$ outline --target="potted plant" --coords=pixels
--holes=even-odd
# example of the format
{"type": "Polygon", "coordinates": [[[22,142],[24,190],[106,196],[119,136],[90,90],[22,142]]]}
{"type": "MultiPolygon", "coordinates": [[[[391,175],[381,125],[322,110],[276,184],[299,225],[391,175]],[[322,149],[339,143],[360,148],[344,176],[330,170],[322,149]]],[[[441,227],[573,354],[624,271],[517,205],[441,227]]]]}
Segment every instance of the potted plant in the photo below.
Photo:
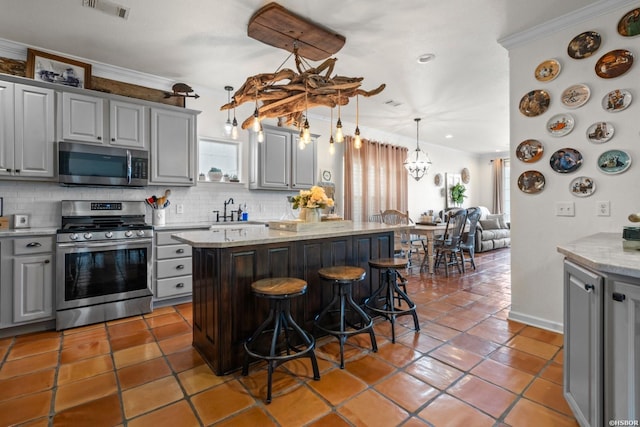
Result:
{"type": "Polygon", "coordinates": [[[466,190],[466,187],[460,183],[457,183],[450,189],[452,202],[456,204],[457,205],[461,205],[463,202],[465,197],[468,197],[464,194],[466,190]]]}
{"type": "Polygon", "coordinates": [[[213,167],[209,170],[208,174],[210,181],[214,182],[218,182],[222,179],[223,175],[222,170],[218,168],[214,167],[213,167]]]}

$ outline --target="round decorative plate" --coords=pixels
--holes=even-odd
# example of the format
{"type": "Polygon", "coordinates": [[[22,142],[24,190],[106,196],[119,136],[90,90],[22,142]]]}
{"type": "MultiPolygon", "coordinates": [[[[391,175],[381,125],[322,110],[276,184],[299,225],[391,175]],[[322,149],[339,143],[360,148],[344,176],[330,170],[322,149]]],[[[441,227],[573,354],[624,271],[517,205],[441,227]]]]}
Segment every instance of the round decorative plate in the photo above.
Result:
{"type": "Polygon", "coordinates": [[[550,119],[547,123],[547,129],[549,133],[553,136],[560,137],[566,135],[572,131],[574,127],[574,118],[569,114],[557,114],[550,119]]]}
{"type": "Polygon", "coordinates": [[[468,184],[470,181],[470,173],[468,169],[469,168],[463,168],[461,172],[461,179],[464,184],[468,184]]]}
{"type": "Polygon", "coordinates": [[[331,171],[327,170],[324,170],[322,173],[322,177],[324,181],[330,182],[332,176],[331,171]]]}
{"type": "Polygon", "coordinates": [[[596,122],[590,126],[587,130],[587,137],[590,142],[597,143],[604,143],[608,141],[613,137],[615,129],[611,123],[603,122],[596,122]]]}
{"type": "Polygon", "coordinates": [[[582,161],[582,156],[580,152],[571,148],[564,148],[554,152],[550,159],[550,165],[553,170],[559,173],[568,173],[573,172],[580,168],[582,161]]]}
{"type": "Polygon", "coordinates": [[[630,11],[623,16],[620,20],[617,28],[620,35],[627,37],[632,37],[640,34],[640,8],[637,8],[630,11]]]}
{"type": "Polygon", "coordinates": [[[578,59],[586,58],[592,55],[600,47],[601,41],[601,37],[599,33],[592,31],[588,31],[580,34],[573,38],[570,42],[567,49],[568,54],[571,58],[578,59]]]}
{"type": "Polygon", "coordinates": [[[631,158],[627,152],[620,150],[610,150],[601,154],[598,158],[598,168],[603,172],[609,174],[617,174],[625,171],[631,166],[631,158]]]}
{"type": "Polygon", "coordinates": [[[609,52],[603,55],[597,62],[595,66],[595,72],[599,77],[607,79],[617,77],[627,72],[631,68],[634,59],[633,55],[630,51],[623,49],[617,49],[609,52]]]}
{"type": "Polygon", "coordinates": [[[544,188],[545,184],[545,179],[543,174],[538,171],[533,170],[529,170],[522,173],[519,177],[517,183],[519,189],[524,193],[533,194],[541,192],[544,188]]]}
{"type": "Polygon", "coordinates": [[[545,90],[532,90],[523,96],[520,101],[519,109],[522,114],[528,117],[533,117],[538,116],[547,111],[550,103],[550,96],[545,90]]]}
{"type": "Polygon", "coordinates": [[[440,186],[442,182],[442,175],[439,173],[434,176],[434,183],[436,186],[440,186]]]}
{"type": "Polygon", "coordinates": [[[526,163],[532,163],[537,161],[541,158],[544,151],[543,145],[540,141],[532,139],[528,139],[520,143],[516,149],[516,155],[518,159],[526,163]]]}
{"type": "Polygon", "coordinates": [[[572,195],[579,197],[586,197],[590,196],[595,192],[596,188],[595,183],[593,179],[589,177],[580,176],[572,180],[569,186],[569,190],[572,195]]]}
{"type": "Polygon", "coordinates": [[[537,80],[543,82],[547,82],[552,80],[556,78],[559,74],[561,70],[561,65],[557,60],[553,59],[549,59],[539,64],[535,70],[534,75],[537,80]]]}
{"type": "Polygon", "coordinates": [[[577,84],[569,87],[562,92],[561,97],[561,101],[566,107],[571,108],[577,108],[582,106],[589,100],[590,96],[590,91],[589,87],[583,84],[577,84]]]}
{"type": "Polygon", "coordinates": [[[625,109],[631,104],[632,100],[632,96],[629,91],[617,89],[610,92],[603,97],[602,102],[602,106],[606,111],[611,112],[616,112],[621,111],[625,109]]]}

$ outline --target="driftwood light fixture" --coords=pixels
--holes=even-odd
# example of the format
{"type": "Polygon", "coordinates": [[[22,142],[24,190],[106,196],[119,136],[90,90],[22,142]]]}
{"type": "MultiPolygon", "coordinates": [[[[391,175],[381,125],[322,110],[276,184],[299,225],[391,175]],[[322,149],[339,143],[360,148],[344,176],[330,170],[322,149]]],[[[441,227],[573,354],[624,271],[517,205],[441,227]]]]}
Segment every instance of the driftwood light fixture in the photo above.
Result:
{"type": "MultiPolygon", "coordinates": [[[[245,82],[234,95],[232,101],[222,106],[220,110],[228,110],[248,102],[255,102],[259,119],[278,118],[278,123],[300,127],[303,122],[303,115],[307,109],[319,106],[334,107],[347,105],[351,97],[361,95],[366,97],[377,95],[385,88],[385,83],[369,92],[360,88],[363,78],[332,75],[337,58],[327,58],[344,46],[345,38],[329,30],[286,10],[276,3],[270,3],[254,14],[249,23],[249,35],[267,44],[287,50],[294,56],[296,69],[282,68],[270,73],[263,73],[248,77],[245,82]],[[305,59],[318,60],[326,58],[318,67],[312,67],[305,59]],[[258,107],[258,100],[263,104],[258,107]]],[[[249,128],[254,120],[253,114],[242,123],[243,130],[249,128]]]]}

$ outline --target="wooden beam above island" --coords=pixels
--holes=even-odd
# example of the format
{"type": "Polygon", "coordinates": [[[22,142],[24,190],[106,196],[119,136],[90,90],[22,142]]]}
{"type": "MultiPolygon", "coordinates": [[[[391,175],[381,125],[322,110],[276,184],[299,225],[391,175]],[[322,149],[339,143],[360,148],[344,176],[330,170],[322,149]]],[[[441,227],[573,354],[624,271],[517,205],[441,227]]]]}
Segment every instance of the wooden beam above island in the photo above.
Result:
{"type": "Polygon", "coordinates": [[[323,267],[350,265],[362,267],[368,272],[363,283],[354,290],[354,299],[359,303],[379,288],[379,277],[371,277],[368,259],[393,257],[394,230],[407,229],[406,225],[393,226],[375,223],[352,223],[340,229],[318,229],[296,232],[276,230],[266,227],[245,227],[239,224],[211,229],[178,233],[173,238],[193,246],[193,344],[217,375],[224,375],[241,368],[244,355],[243,343],[268,315],[268,303],[253,297],[250,284],[260,279],[272,277],[296,277],[308,282],[307,294],[292,303],[292,315],[304,329],[317,335],[313,328],[313,318],[332,299],[331,286],[321,280],[317,271],[323,267]]]}

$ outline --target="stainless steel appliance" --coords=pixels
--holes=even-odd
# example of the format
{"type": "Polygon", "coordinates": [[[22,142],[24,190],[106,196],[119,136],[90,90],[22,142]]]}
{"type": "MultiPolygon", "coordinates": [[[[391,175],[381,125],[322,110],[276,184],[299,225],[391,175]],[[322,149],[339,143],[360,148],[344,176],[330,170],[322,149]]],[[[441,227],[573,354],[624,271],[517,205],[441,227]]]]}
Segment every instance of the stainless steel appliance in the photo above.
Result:
{"type": "Polygon", "coordinates": [[[145,205],[143,201],[62,201],[62,226],[57,233],[56,258],[56,326],[57,330],[146,313],[152,311],[151,270],[153,227],[145,223],[145,205]]]}
{"type": "Polygon", "coordinates": [[[134,150],[122,148],[98,146],[80,143],[59,142],[59,183],[65,185],[86,185],[107,186],[142,187],[148,185],[148,152],[140,150],[134,150]]]}

